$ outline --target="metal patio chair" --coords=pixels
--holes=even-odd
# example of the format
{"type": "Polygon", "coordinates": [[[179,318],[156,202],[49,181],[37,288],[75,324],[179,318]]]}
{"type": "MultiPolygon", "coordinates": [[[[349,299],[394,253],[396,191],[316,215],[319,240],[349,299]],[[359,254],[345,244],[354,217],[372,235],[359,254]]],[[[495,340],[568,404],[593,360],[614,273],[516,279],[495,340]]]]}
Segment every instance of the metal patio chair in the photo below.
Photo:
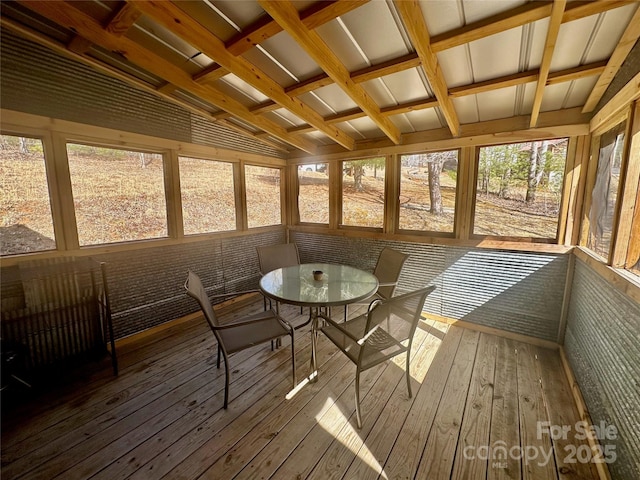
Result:
{"type": "MultiPolygon", "coordinates": [[[[404,264],[409,257],[409,255],[387,247],[382,250],[379,256],[373,273],[379,281],[379,285],[378,289],[372,296],[353,305],[367,305],[375,299],[383,300],[387,300],[393,297],[404,264]]],[[[348,316],[348,306],[345,305],[344,319],[347,320],[348,316]]]]}
{"type": "MultiPolygon", "coordinates": [[[[236,320],[231,323],[220,323],[216,315],[199,276],[190,270],[185,285],[186,293],[197,300],[208,323],[218,342],[217,369],[220,367],[220,352],[224,358],[225,379],[224,409],[228,407],[228,399],[230,378],[229,369],[229,355],[247,348],[288,335],[291,337],[292,362],[293,378],[293,388],[297,382],[296,378],[295,359],[294,329],[288,322],[279,316],[277,312],[271,309],[236,320]]],[[[247,292],[237,292],[220,295],[214,297],[233,297],[247,292]]]]}
{"type": "Polygon", "coordinates": [[[371,368],[395,356],[406,352],[406,378],[409,397],[412,396],[410,380],[410,356],[413,337],[427,296],[437,287],[433,285],[386,300],[375,299],[371,304],[367,313],[339,324],[324,314],[319,315],[327,324],[320,329],[356,366],[355,391],[356,415],[358,428],[362,427],[359,389],[361,372],[371,368]]]}

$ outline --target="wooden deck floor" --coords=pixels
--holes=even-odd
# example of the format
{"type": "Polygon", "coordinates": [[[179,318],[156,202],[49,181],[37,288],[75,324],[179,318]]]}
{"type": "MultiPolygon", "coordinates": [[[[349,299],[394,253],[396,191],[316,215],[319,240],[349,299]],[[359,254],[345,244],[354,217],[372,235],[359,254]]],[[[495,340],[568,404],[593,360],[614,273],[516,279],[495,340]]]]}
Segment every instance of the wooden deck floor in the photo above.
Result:
{"type": "MultiPolygon", "coordinates": [[[[2,419],[2,478],[131,479],[239,479],[272,478],[360,479],[391,478],[441,479],[598,478],[592,465],[568,462],[569,444],[582,445],[572,437],[556,440],[538,432],[538,422],[573,426],[579,419],[557,352],[491,335],[431,321],[422,323],[416,334],[411,361],[414,398],[408,398],[404,376],[404,356],[364,373],[362,380],[363,429],[355,428],[354,366],[323,337],[319,338],[319,382],[304,385],[287,400],[291,387],[290,349],[285,347],[272,352],[267,344],[233,355],[229,410],[223,410],[224,370],[215,368],[215,341],[202,319],[176,325],[120,347],[121,374],[114,379],[107,364],[98,372],[5,413],[2,419]]],[[[310,337],[303,329],[296,339],[299,380],[309,373],[310,337]]],[[[261,300],[232,310],[233,315],[263,307],[261,300]]],[[[289,318],[300,317],[296,308],[285,308],[289,318]]]]}

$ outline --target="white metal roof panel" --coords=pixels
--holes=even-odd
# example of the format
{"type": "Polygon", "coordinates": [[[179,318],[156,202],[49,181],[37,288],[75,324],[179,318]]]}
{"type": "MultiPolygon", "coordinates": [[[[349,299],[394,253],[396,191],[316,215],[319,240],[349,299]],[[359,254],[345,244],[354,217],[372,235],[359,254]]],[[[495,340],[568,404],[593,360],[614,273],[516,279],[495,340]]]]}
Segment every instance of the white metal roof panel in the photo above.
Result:
{"type": "Polygon", "coordinates": [[[446,82],[449,88],[465,85],[473,83],[473,74],[469,57],[469,51],[466,45],[462,45],[438,53],[437,56],[440,67],[446,82]]]}
{"type": "Polygon", "coordinates": [[[585,59],[585,63],[589,63],[608,59],[615,48],[622,34],[628,25],[630,20],[636,9],[640,7],[639,3],[634,3],[621,8],[615,9],[602,14],[603,18],[601,23],[594,36],[593,44],[588,54],[585,59]]]}
{"type": "Polygon", "coordinates": [[[527,3],[527,0],[464,0],[462,3],[466,24],[472,23],[497,14],[514,8],[523,4],[527,3]]]}
{"type": "Polygon", "coordinates": [[[377,63],[410,53],[390,10],[389,3],[378,1],[372,1],[355,10],[347,13],[339,19],[347,29],[352,39],[362,51],[366,59],[371,63],[377,63]]]}
{"type": "Polygon", "coordinates": [[[476,95],[472,95],[468,96],[453,98],[453,104],[461,124],[465,124],[474,123],[479,121],[478,109],[476,95]]]}
{"type": "Polygon", "coordinates": [[[447,0],[420,0],[420,6],[430,35],[434,36],[464,25],[464,21],[459,2],[447,0]]]}
{"type": "MultiPolygon", "coordinates": [[[[394,74],[381,77],[381,79],[392,94],[397,103],[404,103],[421,99],[429,98],[429,93],[425,87],[424,83],[416,67],[405,71],[398,72],[394,74]]],[[[370,81],[362,85],[366,85],[374,82],[370,81]]]]}
{"type": "Polygon", "coordinates": [[[476,95],[479,113],[479,121],[485,121],[509,117],[513,115],[516,95],[516,87],[510,87],[494,91],[484,92],[476,95]]]}
{"type": "Polygon", "coordinates": [[[589,46],[592,32],[596,24],[597,16],[591,16],[561,25],[558,36],[551,65],[551,72],[579,66],[584,55],[589,46]]]}
{"type": "MultiPolygon", "coordinates": [[[[420,131],[440,128],[442,125],[436,113],[436,109],[432,108],[409,112],[403,115],[391,117],[394,122],[400,129],[400,122],[396,123],[395,119],[403,117],[409,121],[413,129],[412,131],[420,131]]],[[[407,131],[402,131],[402,133],[410,133],[407,131]]]]}
{"type": "Polygon", "coordinates": [[[266,112],[264,116],[284,127],[288,128],[302,125],[306,123],[294,114],[286,109],[282,108],[271,112],[266,112]]]}
{"type": "Polygon", "coordinates": [[[579,79],[572,82],[572,86],[568,96],[565,102],[565,108],[571,108],[584,105],[596,83],[598,79],[598,76],[592,76],[580,79],[579,79]]]}
{"type": "Polygon", "coordinates": [[[473,70],[473,77],[475,83],[518,72],[520,56],[520,50],[522,34],[522,28],[516,28],[469,43],[470,59],[473,70]]]}
{"type": "Polygon", "coordinates": [[[352,40],[340,21],[334,20],[317,28],[316,32],[320,34],[321,38],[340,61],[349,71],[354,71],[372,65],[357,44],[352,40]]]}
{"type": "MultiPolygon", "coordinates": [[[[277,60],[280,64],[296,78],[300,81],[307,79],[322,72],[322,71],[315,61],[285,32],[281,32],[261,43],[261,47],[277,60]]],[[[245,58],[266,72],[270,72],[274,70],[278,70],[278,74],[277,81],[284,87],[297,83],[294,79],[271,60],[256,48],[254,48],[244,54],[245,58]]]]}
{"type": "MultiPolygon", "coordinates": [[[[315,91],[314,93],[317,97],[315,103],[319,100],[325,104],[325,112],[328,106],[329,111],[326,114],[341,112],[355,108],[357,106],[349,96],[338,86],[334,84],[331,84],[315,91]]],[[[309,93],[300,97],[306,103],[311,95],[313,94],[309,93]]]]}

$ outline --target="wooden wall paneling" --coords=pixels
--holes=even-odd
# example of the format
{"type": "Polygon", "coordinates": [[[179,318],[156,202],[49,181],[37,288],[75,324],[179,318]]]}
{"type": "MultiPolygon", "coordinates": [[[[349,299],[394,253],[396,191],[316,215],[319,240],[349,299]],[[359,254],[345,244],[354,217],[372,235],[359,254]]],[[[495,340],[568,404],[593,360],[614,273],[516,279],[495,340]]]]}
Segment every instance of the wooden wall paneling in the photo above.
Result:
{"type": "MultiPolygon", "coordinates": [[[[636,102],[635,106],[632,106],[626,133],[623,163],[621,169],[620,188],[617,205],[617,222],[614,226],[615,232],[611,262],[612,267],[624,267],[627,259],[627,254],[631,241],[631,235],[634,215],[634,211],[637,207],[636,199],[640,182],[640,103],[636,102]]],[[[636,238],[634,242],[640,242],[636,238]]]]}
{"type": "Polygon", "coordinates": [[[385,182],[385,196],[384,217],[383,232],[392,234],[397,231],[399,224],[399,204],[401,173],[400,159],[398,155],[386,155],[385,182]]]}
{"type": "Polygon", "coordinates": [[[172,238],[184,238],[184,229],[181,191],[178,154],[176,150],[169,150],[163,156],[166,206],[167,210],[168,236],[172,238]]]}
{"type": "Polygon", "coordinates": [[[593,136],[592,137],[590,153],[586,175],[585,184],[585,188],[582,205],[582,218],[580,228],[579,245],[586,245],[590,227],[589,213],[591,208],[593,188],[595,184],[596,179],[600,145],[601,135],[593,136]]]}

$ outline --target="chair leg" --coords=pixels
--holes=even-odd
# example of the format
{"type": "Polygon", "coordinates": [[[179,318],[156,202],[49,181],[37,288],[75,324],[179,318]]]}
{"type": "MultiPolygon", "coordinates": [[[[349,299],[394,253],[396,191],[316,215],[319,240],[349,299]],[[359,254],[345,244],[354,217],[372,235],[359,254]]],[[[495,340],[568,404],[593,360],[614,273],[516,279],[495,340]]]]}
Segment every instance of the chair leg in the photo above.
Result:
{"type": "Polygon", "coordinates": [[[412,396],[412,392],[410,380],[411,380],[410,371],[410,348],[406,353],[406,375],[408,394],[409,398],[413,397],[412,396]]]}
{"type": "Polygon", "coordinates": [[[224,404],[223,409],[227,409],[228,404],[229,390],[229,385],[230,381],[229,376],[229,371],[228,360],[226,356],[226,354],[224,359],[225,363],[225,389],[224,400],[224,404]]]}
{"type": "Polygon", "coordinates": [[[360,394],[359,390],[360,376],[359,366],[356,371],[355,388],[356,417],[358,430],[362,428],[361,414],[360,409],[360,394]]]}
{"type": "Polygon", "coordinates": [[[219,370],[220,366],[220,362],[221,350],[220,344],[218,344],[217,351],[217,367],[219,370]]]}
{"type": "Polygon", "coordinates": [[[292,327],[291,335],[291,339],[292,359],[292,365],[293,383],[293,387],[291,388],[295,388],[297,384],[296,368],[295,351],[294,338],[295,334],[294,333],[295,331],[292,327]]]}

